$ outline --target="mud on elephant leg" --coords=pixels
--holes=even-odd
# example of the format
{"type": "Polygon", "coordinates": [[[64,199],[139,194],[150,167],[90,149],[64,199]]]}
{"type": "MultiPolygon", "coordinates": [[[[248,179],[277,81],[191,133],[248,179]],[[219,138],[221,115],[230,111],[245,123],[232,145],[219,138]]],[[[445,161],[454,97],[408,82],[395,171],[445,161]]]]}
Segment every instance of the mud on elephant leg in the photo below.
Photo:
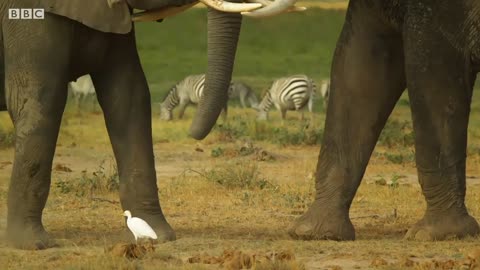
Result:
{"type": "Polygon", "coordinates": [[[159,203],[157,182],[154,161],[151,122],[151,106],[149,89],[138,57],[133,33],[124,36],[120,35],[113,39],[110,53],[106,60],[107,66],[100,72],[93,73],[92,77],[100,104],[104,113],[107,128],[113,148],[118,167],[120,179],[120,197],[123,210],[130,210],[132,214],[145,220],[155,229],[159,241],[175,240],[175,233],[166,220],[159,203]]]}
{"type": "Polygon", "coordinates": [[[292,237],[307,240],[317,239],[354,240],[355,232],[349,216],[349,209],[379,135],[396,102],[405,88],[403,52],[400,34],[391,29],[386,29],[366,7],[358,7],[364,11],[348,15],[334,57],[332,75],[332,90],[327,113],[325,132],[316,172],[316,195],[315,200],[306,213],[298,219],[289,232],[292,237]]]}
{"type": "Polygon", "coordinates": [[[469,215],[464,202],[466,191],[465,166],[466,159],[467,131],[472,93],[475,76],[469,65],[470,57],[463,54],[445,44],[450,44],[439,35],[425,36],[425,33],[434,33],[434,31],[422,29],[416,24],[409,33],[406,43],[406,57],[409,95],[411,103],[416,142],[416,159],[419,181],[427,203],[427,208],[424,218],[411,228],[406,235],[406,239],[429,240],[440,240],[479,234],[479,226],[475,219],[469,215]],[[414,28],[421,32],[422,38],[418,38],[414,28]]]}

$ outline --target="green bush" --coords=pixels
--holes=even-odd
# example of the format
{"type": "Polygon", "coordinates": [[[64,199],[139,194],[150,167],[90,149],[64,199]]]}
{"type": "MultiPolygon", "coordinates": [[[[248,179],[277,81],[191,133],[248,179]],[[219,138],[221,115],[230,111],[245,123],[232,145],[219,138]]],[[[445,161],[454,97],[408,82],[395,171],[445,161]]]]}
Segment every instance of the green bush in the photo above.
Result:
{"type": "Polygon", "coordinates": [[[4,128],[0,127],[0,148],[12,147],[15,143],[15,135],[14,130],[8,130],[4,128]]]}
{"type": "Polygon", "coordinates": [[[260,173],[256,164],[252,162],[244,161],[242,162],[238,162],[235,164],[228,164],[222,165],[218,167],[200,172],[195,171],[205,179],[210,182],[220,185],[228,189],[244,189],[253,190],[258,189],[275,188],[269,181],[262,177],[260,173]]]}
{"type": "Polygon", "coordinates": [[[76,196],[80,197],[89,196],[93,197],[93,194],[102,194],[117,191],[119,190],[119,178],[116,166],[112,165],[109,169],[105,168],[105,161],[93,172],[89,174],[86,170],[82,172],[82,177],[78,180],[71,179],[69,180],[65,180],[61,179],[55,182],[54,185],[60,193],[65,194],[74,192],[76,196]]]}
{"type": "Polygon", "coordinates": [[[412,125],[410,121],[401,121],[394,119],[390,119],[386,124],[378,140],[378,144],[384,146],[391,148],[396,147],[409,147],[414,146],[414,135],[412,125]]]}

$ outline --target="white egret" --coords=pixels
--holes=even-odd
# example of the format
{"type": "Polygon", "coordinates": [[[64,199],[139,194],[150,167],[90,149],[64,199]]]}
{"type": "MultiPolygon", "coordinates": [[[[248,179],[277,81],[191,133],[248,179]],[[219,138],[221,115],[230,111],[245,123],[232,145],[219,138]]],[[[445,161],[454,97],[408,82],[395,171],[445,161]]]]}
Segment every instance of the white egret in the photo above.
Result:
{"type": "Polygon", "coordinates": [[[136,217],[132,217],[130,210],[126,210],[122,215],[127,217],[127,225],[130,230],[133,234],[137,243],[137,239],[142,238],[146,238],[157,239],[157,236],[155,232],[150,226],[147,222],[140,218],[136,217]]]}

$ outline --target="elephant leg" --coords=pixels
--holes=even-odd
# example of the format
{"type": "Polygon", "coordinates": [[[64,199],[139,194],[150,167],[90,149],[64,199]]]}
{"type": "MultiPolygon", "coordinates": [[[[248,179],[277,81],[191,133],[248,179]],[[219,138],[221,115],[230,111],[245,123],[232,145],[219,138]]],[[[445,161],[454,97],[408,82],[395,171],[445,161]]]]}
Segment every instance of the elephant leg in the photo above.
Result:
{"type": "Polygon", "coordinates": [[[3,38],[1,32],[1,28],[0,31],[0,111],[4,111],[7,110],[6,104],[5,85],[5,69],[3,51],[3,38]]]}
{"type": "Polygon", "coordinates": [[[52,163],[62,115],[64,110],[68,92],[67,88],[68,78],[69,62],[71,51],[71,24],[65,18],[57,16],[50,16],[46,14],[45,19],[41,20],[28,21],[4,20],[3,31],[5,40],[9,40],[4,46],[6,94],[7,98],[7,107],[15,129],[15,155],[8,195],[7,240],[17,248],[32,249],[42,249],[52,245],[42,223],[42,214],[50,190],[52,163]]]}
{"type": "Polygon", "coordinates": [[[470,65],[470,57],[449,46],[449,42],[443,39],[441,35],[429,34],[425,33],[434,33],[433,29],[424,30],[419,28],[422,32],[421,36],[416,33],[417,28],[412,27],[406,39],[406,60],[408,83],[408,90],[412,112],[415,135],[416,157],[416,163],[419,180],[427,205],[424,217],[409,230],[406,235],[406,239],[429,240],[442,240],[455,237],[460,238],[479,234],[480,230],[477,221],[469,215],[465,205],[466,183],[465,169],[467,150],[467,131],[473,87],[476,75],[472,71],[470,65]]]}
{"type": "Polygon", "coordinates": [[[378,138],[389,116],[405,87],[404,63],[401,34],[386,26],[371,7],[358,6],[366,1],[351,1],[346,21],[335,51],[332,68],[332,85],[333,89],[327,113],[324,136],[316,170],[316,192],[314,201],[304,215],[299,218],[288,231],[293,238],[308,240],[315,239],[355,240],[355,231],[349,216],[350,207],[378,138]],[[351,5],[358,5],[353,10],[351,5]]]}
{"type": "Polygon", "coordinates": [[[103,111],[108,132],[112,145],[118,168],[120,183],[120,197],[122,208],[131,211],[134,216],[142,218],[150,224],[157,233],[159,241],[175,240],[175,233],[166,220],[159,203],[158,190],[153,151],[151,120],[151,98],[146,79],[141,66],[136,47],[134,33],[126,35],[112,35],[110,51],[105,60],[108,65],[98,72],[91,73],[96,90],[98,100],[103,111]]]}

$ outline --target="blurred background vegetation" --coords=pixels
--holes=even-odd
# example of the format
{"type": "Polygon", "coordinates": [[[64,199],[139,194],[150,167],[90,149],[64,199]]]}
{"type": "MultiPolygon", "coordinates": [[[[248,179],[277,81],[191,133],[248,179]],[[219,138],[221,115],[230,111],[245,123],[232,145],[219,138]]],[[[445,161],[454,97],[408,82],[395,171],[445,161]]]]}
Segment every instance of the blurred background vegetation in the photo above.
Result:
{"type": "MultiPolygon", "coordinates": [[[[274,79],[283,76],[302,73],[312,77],[320,86],[320,80],[329,78],[333,52],[344,21],[346,1],[325,0],[321,1],[300,1],[300,5],[310,6],[308,10],[302,13],[292,13],[265,19],[244,18],[232,80],[242,81],[252,86],[258,97],[261,98],[274,79]]],[[[183,13],[167,19],[160,23],[154,22],[137,23],[135,27],[139,53],[152,95],[154,140],[158,141],[179,140],[190,140],[187,132],[194,109],[188,109],[184,120],[165,123],[158,119],[159,103],[167,91],[177,82],[188,75],[204,73],[206,69],[207,10],[203,8],[193,8],[183,13]]],[[[276,142],[282,144],[317,144],[321,142],[325,112],[321,98],[317,98],[314,105],[315,119],[313,123],[298,121],[297,112],[288,112],[286,125],[280,125],[279,113],[274,108],[270,114],[273,121],[266,123],[255,122],[255,112],[250,109],[229,109],[229,123],[217,126],[213,132],[220,137],[235,138],[248,137],[256,140],[276,142]]],[[[401,145],[413,147],[413,140],[408,97],[406,91],[399,101],[378,143],[392,147],[401,145]]],[[[480,105],[474,95],[470,124],[469,139],[474,151],[480,153],[480,146],[475,139],[480,138],[480,118],[477,117],[480,105]]],[[[13,130],[7,113],[0,113],[0,148],[12,146],[14,141],[13,130]]],[[[76,111],[69,106],[64,117],[64,125],[73,117],[69,112],[76,111]]],[[[94,116],[74,115],[83,118],[94,116]]],[[[174,111],[175,118],[178,111],[174,111]]]]}
{"type": "MultiPolygon", "coordinates": [[[[234,70],[233,80],[241,80],[250,84],[258,94],[263,93],[274,78],[293,74],[304,73],[318,81],[323,78],[329,77],[332,54],[342,25],[345,10],[327,10],[316,8],[311,8],[303,13],[290,14],[264,19],[244,18],[234,70]]],[[[138,48],[145,72],[151,88],[153,102],[159,102],[164,93],[176,82],[188,75],[202,73],[206,71],[207,58],[206,53],[207,48],[206,39],[207,10],[203,8],[193,8],[179,15],[165,20],[161,23],[152,22],[146,23],[140,23],[136,25],[138,48]]]]}

